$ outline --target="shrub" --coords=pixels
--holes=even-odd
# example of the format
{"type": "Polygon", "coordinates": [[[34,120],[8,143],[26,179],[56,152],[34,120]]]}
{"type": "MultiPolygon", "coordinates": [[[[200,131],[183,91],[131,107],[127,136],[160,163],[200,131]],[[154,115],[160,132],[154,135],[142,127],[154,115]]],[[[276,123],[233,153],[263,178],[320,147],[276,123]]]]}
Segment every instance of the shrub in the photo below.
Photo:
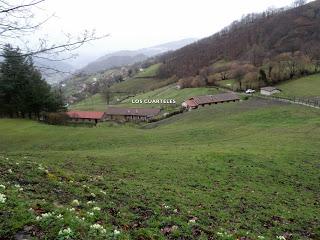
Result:
{"type": "Polygon", "coordinates": [[[60,112],[56,113],[48,113],[44,114],[44,119],[43,117],[44,122],[49,123],[47,124],[58,125],[66,125],[68,122],[70,118],[69,117],[65,112],[60,112]]]}

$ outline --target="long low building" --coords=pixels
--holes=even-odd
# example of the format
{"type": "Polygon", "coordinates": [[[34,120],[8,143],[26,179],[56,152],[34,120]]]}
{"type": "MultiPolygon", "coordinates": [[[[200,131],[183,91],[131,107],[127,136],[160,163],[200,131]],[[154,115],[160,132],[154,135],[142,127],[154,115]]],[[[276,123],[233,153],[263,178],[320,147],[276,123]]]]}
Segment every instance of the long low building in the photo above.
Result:
{"type": "Polygon", "coordinates": [[[129,121],[146,121],[153,118],[158,115],[159,115],[160,111],[160,109],[152,108],[127,108],[113,107],[109,107],[106,112],[106,120],[118,121],[122,122],[129,121]]]}
{"type": "Polygon", "coordinates": [[[203,106],[221,103],[230,102],[235,102],[240,100],[240,99],[236,94],[232,93],[222,93],[224,94],[211,95],[201,96],[197,96],[189,98],[189,99],[182,103],[182,105],[184,108],[191,109],[196,109],[200,106],[205,107],[203,106]]]}
{"type": "Polygon", "coordinates": [[[105,117],[105,112],[101,112],[83,111],[68,111],[70,112],[66,112],[66,113],[72,122],[92,122],[97,123],[103,121],[105,117]]]}

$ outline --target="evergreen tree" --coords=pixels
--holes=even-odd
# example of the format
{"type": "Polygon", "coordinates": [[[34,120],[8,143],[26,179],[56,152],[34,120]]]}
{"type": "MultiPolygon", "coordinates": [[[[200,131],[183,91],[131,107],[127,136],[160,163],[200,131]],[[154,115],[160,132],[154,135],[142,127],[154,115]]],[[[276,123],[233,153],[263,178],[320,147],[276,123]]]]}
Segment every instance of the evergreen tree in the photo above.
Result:
{"type": "Polygon", "coordinates": [[[39,113],[43,111],[48,112],[48,111],[52,112],[57,111],[63,108],[63,103],[61,95],[51,90],[50,86],[42,77],[40,72],[35,68],[32,60],[30,57],[26,57],[22,55],[19,49],[14,48],[7,44],[3,52],[4,59],[1,65],[0,74],[0,113],[11,116],[24,117],[28,114],[30,118],[32,115],[39,116],[39,113]]]}

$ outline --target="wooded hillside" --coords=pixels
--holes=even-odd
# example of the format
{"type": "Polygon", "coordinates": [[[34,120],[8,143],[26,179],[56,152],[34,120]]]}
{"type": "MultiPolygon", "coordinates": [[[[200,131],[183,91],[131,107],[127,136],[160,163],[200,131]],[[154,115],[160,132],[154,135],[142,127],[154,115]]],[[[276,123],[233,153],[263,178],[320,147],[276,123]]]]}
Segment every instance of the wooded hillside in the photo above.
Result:
{"type": "MultiPolygon", "coordinates": [[[[318,71],[320,59],[320,1],[318,0],[304,5],[304,1],[296,1],[294,6],[280,9],[271,9],[259,14],[250,14],[235,22],[218,33],[169,54],[162,56],[160,60],[164,63],[159,72],[160,77],[167,77],[175,75],[180,78],[192,76],[201,75],[201,70],[221,60],[229,62],[236,61],[251,65],[249,68],[256,68],[254,71],[245,69],[242,75],[252,71],[258,74],[260,66],[266,66],[262,78],[266,78],[268,74],[271,75],[271,71],[270,66],[266,67],[267,63],[275,62],[282,63],[285,61],[288,63],[288,76],[282,76],[279,78],[293,78],[292,74],[299,71],[297,62],[291,64],[293,59],[306,60],[308,65],[312,64],[312,71],[318,71]]],[[[223,73],[219,69],[210,69],[211,72],[223,73]]],[[[234,80],[238,76],[233,76],[234,80]]]]}

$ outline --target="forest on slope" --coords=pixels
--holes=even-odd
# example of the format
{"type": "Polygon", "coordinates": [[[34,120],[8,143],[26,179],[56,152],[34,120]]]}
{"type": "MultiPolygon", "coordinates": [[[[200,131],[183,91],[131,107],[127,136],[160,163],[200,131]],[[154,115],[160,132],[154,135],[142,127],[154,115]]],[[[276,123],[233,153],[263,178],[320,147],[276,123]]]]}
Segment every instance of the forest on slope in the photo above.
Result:
{"type": "Polygon", "coordinates": [[[236,21],[221,31],[209,37],[196,42],[178,50],[164,55],[159,58],[159,61],[163,63],[158,73],[159,77],[165,78],[175,76],[180,79],[181,85],[187,87],[196,87],[204,85],[214,85],[217,81],[231,79],[238,81],[241,89],[241,83],[255,87],[274,83],[313,73],[318,72],[320,68],[320,1],[318,0],[307,4],[303,1],[295,1],[294,5],[290,7],[278,9],[269,9],[262,13],[249,14],[241,19],[240,21],[236,21]]]}

